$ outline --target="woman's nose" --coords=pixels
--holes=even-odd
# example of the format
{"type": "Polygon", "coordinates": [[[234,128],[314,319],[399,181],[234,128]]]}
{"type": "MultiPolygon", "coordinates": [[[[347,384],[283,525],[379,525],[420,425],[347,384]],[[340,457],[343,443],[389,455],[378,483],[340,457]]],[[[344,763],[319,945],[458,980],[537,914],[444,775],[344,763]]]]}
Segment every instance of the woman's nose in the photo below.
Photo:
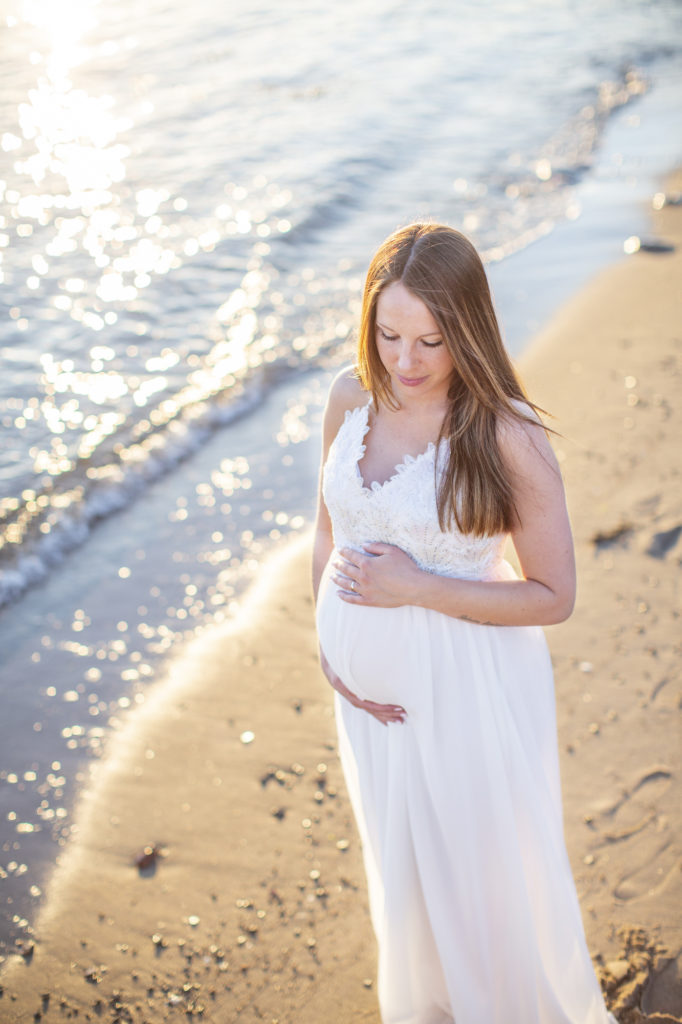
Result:
{"type": "Polygon", "coordinates": [[[415,356],[414,347],[404,341],[401,345],[398,360],[398,368],[405,370],[409,369],[413,365],[415,356]]]}

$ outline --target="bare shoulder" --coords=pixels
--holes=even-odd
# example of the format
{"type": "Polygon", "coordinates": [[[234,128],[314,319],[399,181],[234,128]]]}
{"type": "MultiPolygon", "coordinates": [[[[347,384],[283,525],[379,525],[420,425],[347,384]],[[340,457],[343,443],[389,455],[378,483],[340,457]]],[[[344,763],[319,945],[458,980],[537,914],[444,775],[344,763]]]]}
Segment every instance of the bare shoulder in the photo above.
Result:
{"type": "Polygon", "coordinates": [[[337,433],[347,411],[367,404],[369,398],[368,394],[362,387],[357,377],[353,366],[348,366],[338,373],[332,382],[329,393],[325,415],[325,436],[330,442],[337,433]]]}
{"type": "Polygon", "coordinates": [[[330,387],[329,398],[330,403],[337,404],[344,404],[346,408],[351,409],[367,402],[368,394],[362,387],[356,373],[355,366],[350,365],[345,367],[335,376],[330,387]]]}
{"type": "Polygon", "coordinates": [[[500,415],[497,424],[497,437],[501,455],[513,473],[519,473],[532,476],[549,472],[555,476],[559,473],[557,461],[542,420],[528,403],[517,400],[511,400],[518,415],[500,415]]]}

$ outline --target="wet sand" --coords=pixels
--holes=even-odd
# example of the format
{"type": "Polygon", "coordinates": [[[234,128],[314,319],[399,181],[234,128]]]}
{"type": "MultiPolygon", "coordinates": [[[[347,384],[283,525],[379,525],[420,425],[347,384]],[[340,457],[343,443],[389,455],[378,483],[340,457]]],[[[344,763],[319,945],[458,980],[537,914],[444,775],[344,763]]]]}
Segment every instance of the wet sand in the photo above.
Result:
{"type": "MultiPolygon", "coordinates": [[[[78,832],[51,878],[33,949],[11,959],[3,971],[0,1017],[3,1021],[110,1020],[158,1023],[196,1016],[208,1021],[301,1024],[379,1022],[374,983],[376,960],[367,907],[360,851],[337,757],[331,697],[317,666],[306,538],[284,549],[253,588],[238,622],[209,631],[175,656],[166,680],[112,742],[77,813],[78,832]],[[134,858],[152,848],[141,868],[134,858]]],[[[580,598],[571,621],[547,631],[555,663],[566,838],[580,896],[588,941],[610,1005],[622,1024],[682,1020],[680,843],[674,832],[681,788],[675,729],[679,706],[679,569],[682,552],[682,496],[679,471],[682,249],[675,252],[640,252],[602,274],[560,313],[523,359],[522,370],[533,398],[555,414],[556,445],[566,478],[579,562],[580,598]]],[[[667,206],[654,216],[652,234],[682,246],[682,206],[667,206]]]]}

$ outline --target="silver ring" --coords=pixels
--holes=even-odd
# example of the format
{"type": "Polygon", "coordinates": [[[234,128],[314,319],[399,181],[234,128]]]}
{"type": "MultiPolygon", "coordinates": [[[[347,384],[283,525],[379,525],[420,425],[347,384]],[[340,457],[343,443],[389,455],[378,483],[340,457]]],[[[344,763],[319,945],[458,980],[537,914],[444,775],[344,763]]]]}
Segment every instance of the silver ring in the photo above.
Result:
{"type": "Polygon", "coordinates": [[[352,581],[351,579],[350,586],[351,591],[355,592],[356,590],[356,583],[353,579],[352,581]]]}

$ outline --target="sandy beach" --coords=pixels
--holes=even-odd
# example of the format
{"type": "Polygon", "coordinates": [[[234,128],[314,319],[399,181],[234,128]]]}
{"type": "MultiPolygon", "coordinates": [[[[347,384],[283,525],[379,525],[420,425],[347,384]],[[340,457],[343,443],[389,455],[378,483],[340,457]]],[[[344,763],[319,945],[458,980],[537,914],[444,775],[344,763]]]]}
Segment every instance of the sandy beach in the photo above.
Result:
{"type": "MultiPolygon", "coordinates": [[[[156,1022],[198,1017],[213,1022],[379,1024],[374,985],[376,959],[366,900],[361,854],[338,760],[330,691],[317,666],[307,536],[282,549],[252,589],[237,622],[212,629],[173,656],[166,678],[112,743],[77,811],[77,834],[60,858],[37,923],[35,944],[9,960],[1,977],[0,1019],[10,1022],[81,1020],[156,1022]]],[[[552,413],[576,539],[580,584],[577,608],[570,621],[547,631],[555,666],[566,840],[581,900],[588,941],[609,1005],[622,1024],[682,1021],[680,840],[675,832],[681,793],[676,721],[679,708],[679,569],[682,552],[682,496],[679,471],[682,243],[682,206],[669,204],[652,215],[652,237],[667,242],[675,251],[639,251],[600,275],[559,313],[523,358],[522,371],[532,398],[552,413]]],[[[671,194],[682,185],[680,176],[668,185],[671,194]]]]}

